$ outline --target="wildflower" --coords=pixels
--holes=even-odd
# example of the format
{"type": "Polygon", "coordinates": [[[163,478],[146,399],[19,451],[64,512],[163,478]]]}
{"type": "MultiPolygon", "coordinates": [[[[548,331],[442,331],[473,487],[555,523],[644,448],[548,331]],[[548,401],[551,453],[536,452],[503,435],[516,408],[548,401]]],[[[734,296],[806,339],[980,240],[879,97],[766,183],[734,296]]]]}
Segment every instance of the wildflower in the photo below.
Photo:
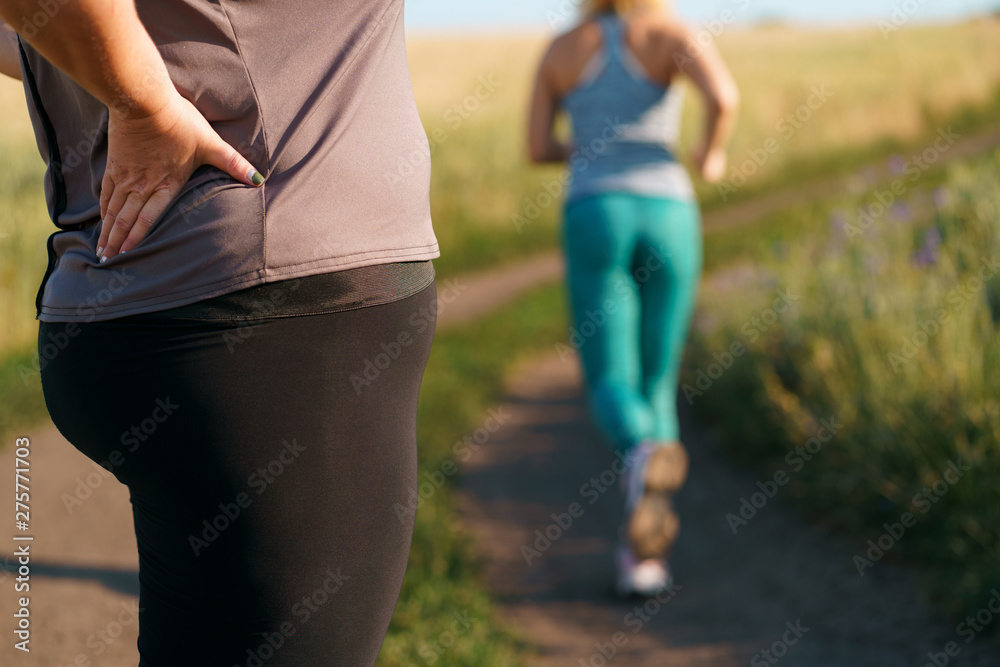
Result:
{"type": "Polygon", "coordinates": [[[888,164],[890,172],[894,175],[898,176],[904,173],[907,167],[907,161],[901,156],[895,153],[889,160],[888,164]]]}
{"type": "Polygon", "coordinates": [[[935,189],[933,193],[933,199],[935,206],[939,209],[945,208],[950,202],[950,193],[947,188],[942,186],[935,189]]]}
{"type": "Polygon", "coordinates": [[[938,228],[935,226],[929,229],[925,236],[924,247],[913,256],[913,263],[918,267],[924,268],[936,264],[939,258],[938,251],[942,242],[942,237],[938,228]]]}
{"type": "Polygon", "coordinates": [[[897,203],[892,205],[890,212],[892,218],[900,222],[911,222],[914,217],[912,210],[906,203],[897,203]]]}

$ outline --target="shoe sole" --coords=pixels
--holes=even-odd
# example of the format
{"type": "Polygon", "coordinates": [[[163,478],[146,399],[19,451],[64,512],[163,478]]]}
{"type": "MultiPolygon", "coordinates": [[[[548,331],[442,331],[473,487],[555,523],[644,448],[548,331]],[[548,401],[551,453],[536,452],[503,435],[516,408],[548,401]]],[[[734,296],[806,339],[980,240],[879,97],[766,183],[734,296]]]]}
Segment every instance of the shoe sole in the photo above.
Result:
{"type": "Polygon", "coordinates": [[[651,454],[646,464],[643,495],[636,505],[628,524],[628,537],[634,553],[639,558],[666,558],[679,533],[680,521],[673,507],[672,497],[683,485],[688,474],[689,460],[686,450],[678,444],[659,448],[651,454]]]}

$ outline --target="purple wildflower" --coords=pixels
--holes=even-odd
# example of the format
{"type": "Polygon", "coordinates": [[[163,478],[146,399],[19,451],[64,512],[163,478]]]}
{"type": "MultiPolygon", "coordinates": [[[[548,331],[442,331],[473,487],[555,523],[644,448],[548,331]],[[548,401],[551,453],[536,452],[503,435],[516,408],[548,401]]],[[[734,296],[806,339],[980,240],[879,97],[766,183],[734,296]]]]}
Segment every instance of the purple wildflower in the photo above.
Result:
{"type": "Polygon", "coordinates": [[[914,255],[913,260],[914,265],[921,268],[925,268],[936,264],[939,258],[938,251],[942,242],[942,237],[940,232],[937,227],[931,227],[925,235],[925,240],[924,247],[914,255]]]}
{"type": "Polygon", "coordinates": [[[948,189],[942,186],[935,189],[933,193],[933,199],[935,206],[939,209],[945,208],[950,202],[951,198],[948,189]]]}
{"type": "Polygon", "coordinates": [[[890,172],[894,175],[900,175],[904,173],[906,169],[906,160],[900,155],[896,154],[890,158],[888,164],[890,172]]]}
{"type": "Polygon", "coordinates": [[[900,222],[911,222],[914,216],[911,207],[904,203],[897,203],[892,205],[890,210],[892,218],[900,222]]]}
{"type": "Polygon", "coordinates": [[[844,232],[845,228],[849,221],[847,213],[841,210],[837,210],[829,217],[829,224],[831,232],[838,235],[844,232]]]}

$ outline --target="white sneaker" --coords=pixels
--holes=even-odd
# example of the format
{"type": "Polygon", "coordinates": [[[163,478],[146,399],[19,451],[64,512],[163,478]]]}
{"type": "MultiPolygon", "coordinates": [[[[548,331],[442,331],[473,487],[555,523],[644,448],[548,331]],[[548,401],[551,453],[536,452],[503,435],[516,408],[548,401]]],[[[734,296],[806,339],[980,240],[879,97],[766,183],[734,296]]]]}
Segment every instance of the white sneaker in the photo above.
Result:
{"type": "Polygon", "coordinates": [[[672,582],[668,564],[664,560],[654,559],[639,560],[627,545],[621,544],[616,554],[616,562],[618,573],[616,590],[619,595],[625,597],[636,595],[651,597],[670,587],[672,582]]]}

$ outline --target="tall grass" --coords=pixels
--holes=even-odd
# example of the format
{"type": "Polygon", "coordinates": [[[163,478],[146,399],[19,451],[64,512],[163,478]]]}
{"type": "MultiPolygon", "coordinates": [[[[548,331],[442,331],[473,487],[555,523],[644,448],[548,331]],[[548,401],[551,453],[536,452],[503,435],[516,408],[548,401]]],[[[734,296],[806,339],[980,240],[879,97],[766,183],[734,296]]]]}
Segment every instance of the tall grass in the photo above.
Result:
{"type": "MultiPolygon", "coordinates": [[[[733,457],[756,468],[765,479],[793,464],[785,494],[816,520],[844,529],[857,539],[859,556],[877,566],[882,558],[918,565],[934,597],[955,615],[978,610],[1000,582],[1000,507],[995,486],[1000,470],[1000,233],[1000,150],[988,158],[950,168],[942,188],[916,191],[871,223],[839,212],[872,207],[875,197],[842,199],[823,212],[816,208],[799,213],[814,233],[757,255],[758,264],[704,289],[700,333],[695,337],[686,373],[687,395],[706,421],[720,425],[733,457]],[[811,460],[796,464],[794,450],[816,436],[824,417],[844,426],[811,460]],[[909,512],[917,521],[887,549],[869,551],[867,540],[877,541],[909,512]],[[792,302],[776,325],[770,312],[779,289],[788,293],[792,302]],[[725,355],[735,341],[749,349],[746,354],[730,359],[725,355]],[[971,467],[957,480],[951,465],[971,467]]],[[[872,570],[858,560],[859,574],[872,570]]]]}

